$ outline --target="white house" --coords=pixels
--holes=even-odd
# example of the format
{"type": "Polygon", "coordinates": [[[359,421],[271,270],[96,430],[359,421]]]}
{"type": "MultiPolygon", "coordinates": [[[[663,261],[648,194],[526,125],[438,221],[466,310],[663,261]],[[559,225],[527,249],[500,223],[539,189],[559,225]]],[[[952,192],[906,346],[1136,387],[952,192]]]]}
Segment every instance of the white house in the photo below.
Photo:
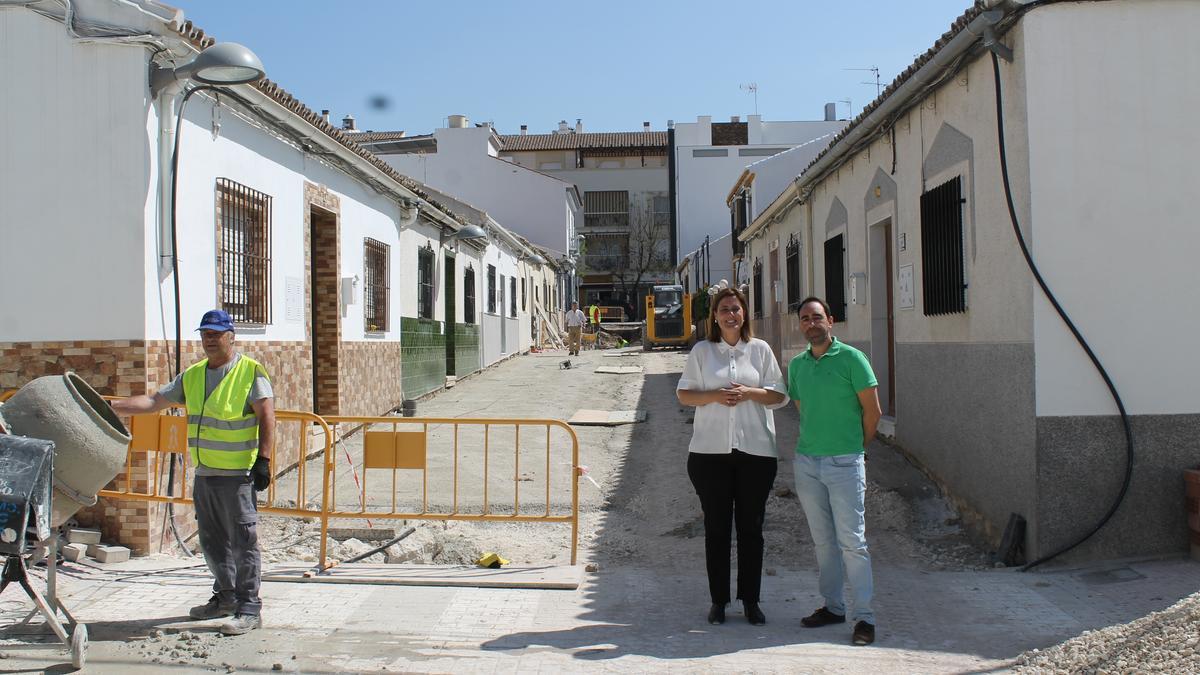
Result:
{"type": "Polygon", "coordinates": [[[561,252],[572,252],[578,222],[581,218],[582,204],[578,192],[573,185],[543,173],[514,164],[499,157],[501,140],[489,124],[471,126],[464,115],[451,115],[448,128],[438,129],[429,135],[408,137],[401,135],[389,138],[386,133],[367,135],[360,140],[362,144],[402,174],[488,211],[497,221],[536,244],[561,252]]]}
{"type": "Polygon", "coordinates": [[[1200,425],[1200,361],[1193,354],[1200,321],[1194,298],[1200,231],[1192,225],[1200,131],[1191,118],[1200,105],[1200,88],[1179,84],[1200,81],[1200,47],[1191,34],[1200,21],[1200,4],[1167,0],[1114,0],[1107,2],[989,2],[969,8],[942,38],[897,79],[741,234],[746,258],[757,266],[781,248],[786,262],[751,284],[768,317],[780,317],[778,339],[786,360],[806,347],[795,321],[785,318],[787,308],[809,294],[826,297],[837,320],[834,334],[868,353],[880,382],[879,393],[897,442],[947,489],[977,532],[995,546],[1014,513],[1025,521],[1024,551],[1028,560],[1059,553],[1103,525],[1062,559],[1172,554],[1188,550],[1182,470],[1196,466],[1195,434],[1200,425]],[[1126,444],[1122,416],[1104,380],[1035,280],[1022,252],[1022,239],[1036,268],[1109,376],[1128,415],[1133,445],[1126,444]],[[768,290],[774,283],[785,290],[777,299],[768,290]]]}
{"type": "Polygon", "coordinates": [[[581,120],[573,128],[563,121],[553,133],[530,134],[523,125],[520,134],[501,135],[500,156],[518,165],[545,173],[577,186],[583,197],[583,223],[577,223],[577,232],[586,238],[579,261],[581,305],[622,306],[626,301],[636,309],[643,305],[639,299],[654,283],[670,283],[671,230],[670,225],[667,132],[650,130],[648,121],[639,132],[584,132],[581,120]]]}
{"type": "MultiPolygon", "coordinates": [[[[171,76],[171,69],[216,44],[176,10],[151,0],[75,0],[73,28],[65,25],[63,7],[53,3],[0,6],[0,82],[9,110],[41,110],[0,124],[0,199],[6,206],[0,226],[0,266],[8,280],[0,288],[0,389],[16,388],[38,376],[73,370],[105,395],[151,393],[203,352],[193,329],[204,311],[219,306],[234,315],[239,349],[264,363],[271,375],[278,407],[330,414],[381,414],[445,384],[448,362],[458,362],[449,374],[462,375],[481,367],[479,320],[463,306],[482,296],[486,241],[464,238],[467,222],[412,179],[402,176],[269,80],[207,89],[171,76]]],[[[144,551],[163,540],[159,504],[127,509],[103,503],[82,516],[103,526],[107,536],[144,551]]],[[[280,467],[296,459],[296,447],[282,440],[276,456],[280,467]]],[[[149,478],[144,469],[135,469],[134,485],[149,478]]]]}
{"type": "Polygon", "coordinates": [[[676,223],[678,231],[675,254],[680,256],[699,249],[706,237],[712,240],[730,231],[729,210],[725,200],[730,188],[749,164],[840,130],[847,124],[838,120],[764,122],[760,115],[748,115],[746,122],[735,116],[727,122],[713,122],[711,116],[699,116],[696,122],[673,123],[673,144],[670,151],[674,158],[676,223]]]}

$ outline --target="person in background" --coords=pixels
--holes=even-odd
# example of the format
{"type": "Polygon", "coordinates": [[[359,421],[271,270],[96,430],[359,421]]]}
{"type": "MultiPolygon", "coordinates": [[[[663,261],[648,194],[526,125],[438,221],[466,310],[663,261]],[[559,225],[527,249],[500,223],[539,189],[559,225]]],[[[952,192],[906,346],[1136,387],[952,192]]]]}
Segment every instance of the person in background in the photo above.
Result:
{"type": "Polygon", "coordinates": [[[568,333],[568,347],[569,355],[578,355],[580,349],[581,335],[582,330],[585,320],[584,314],[579,308],[578,302],[572,302],[570,311],[566,312],[565,321],[568,333]]]}
{"type": "Polygon", "coordinates": [[[873,586],[871,563],[865,536],[865,443],[873,439],[881,414],[876,378],[866,355],[832,336],[834,318],[825,300],[811,296],[800,303],[799,324],[810,346],[789,363],[788,396],[795,401],[800,415],[800,430],[794,462],[795,486],[810,529],[819,568],[819,590],[826,604],[801,621],[808,628],[844,623],[847,618],[842,586],[848,580],[852,595],[854,624],[851,643],[862,646],[875,642],[875,620],[871,605],[873,586]]]}
{"type": "Polygon", "coordinates": [[[745,616],[752,625],[763,625],[767,619],[759,606],[764,543],[762,532],[766,503],[778,468],[773,410],[787,403],[783,374],[768,343],[752,337],[744,294],[733,288],[718,289],[711,302],[707,339],[694,345],[677,386],[677,397],[682,404],[697,407],[687,462],[688,475],[700,500],[704,519],[706,565],[711,603],[707,622],[721,625],[725,620],[725,606],[729,603],[731,527],[736,523],[737,541],[737,598],[742,600],[745,616]]]}
{"type": "Polygon", "coordinates": [[[149,414],[182,402],[187,408],[189,453],[195,469],[193,496],[201,550],[215,580],[211,600],[190,610],[189,616],[197,621],[233,616],[218,628],[225,635],[239,635],[261,627],[261,560],[256,529],[258,518],[255,491],[266,490],[272,478],[270,469],[274,432],[273,392],[267,372],[260,363],[234,350],[234,325],[230,316],[222,310],[211,310],[204,315],[198,329],[207,358],[191,366],[151,397],[145,395],[112,401],[112,409],[121,415],[149,414]]]}

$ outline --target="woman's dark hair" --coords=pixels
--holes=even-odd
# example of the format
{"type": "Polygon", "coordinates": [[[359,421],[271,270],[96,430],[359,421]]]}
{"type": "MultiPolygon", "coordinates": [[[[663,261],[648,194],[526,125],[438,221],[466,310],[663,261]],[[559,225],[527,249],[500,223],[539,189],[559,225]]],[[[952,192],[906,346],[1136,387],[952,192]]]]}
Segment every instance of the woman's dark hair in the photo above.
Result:
{"type": "Polygon", "coordinates": [[[707,340],[711,342],[717,342],[721,340],[721,332],[717,317],[717,308],[721,301],[728,297],[735,297],[741,306],[744,320],[740,330],[740,337],[742,341],[749,342],[753,336],[750,324],[750,319],[747,300],[743,293],[732,286],[719,291],[711,298],[709,311],[707,340]]]}

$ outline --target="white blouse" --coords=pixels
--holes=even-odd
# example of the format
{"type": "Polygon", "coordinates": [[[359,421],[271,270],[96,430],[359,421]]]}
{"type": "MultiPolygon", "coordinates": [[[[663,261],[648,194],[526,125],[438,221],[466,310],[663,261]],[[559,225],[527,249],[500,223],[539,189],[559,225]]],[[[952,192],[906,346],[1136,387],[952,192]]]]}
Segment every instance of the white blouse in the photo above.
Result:
{"type": "Polygon", "coordinates": [[[732,347],[722,340],[717,342],[703,341],[696,344],[690,353],[682,375],[677,386],[678,390],[706,391],[727,387],[732,383],[776,391],[784,395],[783,402],[768,406],[747,399],[730,408],[717,402],[697,407],[688,452],[708,454],[728,454],[735,448],[748,454],[769,457],[778,457],[772,409],[787,405],[787,385],[783,374],[768,344],[762,340],[753,337],[749,343],[742,341],[732,347]]]}

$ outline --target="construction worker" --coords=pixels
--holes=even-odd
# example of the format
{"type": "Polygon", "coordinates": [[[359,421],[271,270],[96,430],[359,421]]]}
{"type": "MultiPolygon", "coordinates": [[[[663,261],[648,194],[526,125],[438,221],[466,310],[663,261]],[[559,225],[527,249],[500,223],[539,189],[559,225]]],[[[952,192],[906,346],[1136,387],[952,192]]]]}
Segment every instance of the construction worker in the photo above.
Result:
{"type": "Polygon", "coordinates": [[[588,314],[592,332],[596,333],[598,330],[600,322],[600,308],[593,302],[588,309],[588,314]]]}
{"type": "Polygon", "coordinates": [[[569,355],[578,355],[580,348],[582,328],[585,320],[584,314],[579,308],[578,302],[571,302],[571,308],[566,314],[565,320],[568,333],[568,345],[569,355]]]}
{"type": "Polygon", "coordinates": [[[228,313],[214,309],[204,314],[198,329],[206,358],[191,366],[151,397],[144,395],[113,401],[112,408],[121,415],[154,413],[180,402],[187,407],[189,452],[196,472],[193,493],[200,545],[207,564],[215,579],[211,600],[190,610],[189,616],[197,621],[233,616],[218,628],[224,635],[239,635],[261,627],[261,564],[256,529],[258,517],[255,491],[265,490],[270,483],[274,424],[273,390],[263,365],[234,350],[234,324],[228,313]]]}

